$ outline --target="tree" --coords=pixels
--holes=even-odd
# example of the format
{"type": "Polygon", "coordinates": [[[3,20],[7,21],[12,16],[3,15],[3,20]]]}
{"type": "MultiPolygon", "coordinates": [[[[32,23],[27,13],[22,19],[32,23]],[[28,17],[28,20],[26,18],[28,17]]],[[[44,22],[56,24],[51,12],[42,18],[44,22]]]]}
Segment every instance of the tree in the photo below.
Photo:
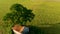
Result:
{"type": "Polygon", "coordinates": [[[26,24],[27,21],[31,22],[35,15],[33,14],[32,10],[28,9],[20,4],[15,4],[11,6],[11,9],[10,7],[11,12],[6,14],[3,18],[3,20],[7,22],[8,21],[10,20],[13,24],[14,23],[24,24],[22,25],[26,24]]]}

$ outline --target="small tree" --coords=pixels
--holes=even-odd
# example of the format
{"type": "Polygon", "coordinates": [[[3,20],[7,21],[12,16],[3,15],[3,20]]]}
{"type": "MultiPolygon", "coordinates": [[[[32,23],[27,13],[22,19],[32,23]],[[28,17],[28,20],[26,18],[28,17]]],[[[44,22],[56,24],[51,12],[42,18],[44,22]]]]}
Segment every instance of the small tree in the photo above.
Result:
{"type": "Polygon", "coordinates": [[[31,22],[31,21],[34,17],[35,16],[32,12],[32,10],[28,9],[20,4],[15,4],[13,5],[12,5],[10,9],[11,11],[11,13],[7,13],[4,17],[3,20],[7,22],[8,21],[10,20],[12,23],[15,23],[24,24],[22,25],[26,24],[27,21],[31,22]]]}

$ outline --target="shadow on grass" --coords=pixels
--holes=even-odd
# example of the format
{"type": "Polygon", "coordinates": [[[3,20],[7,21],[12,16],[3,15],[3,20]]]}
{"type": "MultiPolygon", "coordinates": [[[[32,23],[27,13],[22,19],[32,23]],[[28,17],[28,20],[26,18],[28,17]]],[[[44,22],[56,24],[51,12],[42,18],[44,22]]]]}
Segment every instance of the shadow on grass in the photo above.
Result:
{"type": "Polygon", "coordinates": [[[30,27],[30,31],[29,34],[40,34],[41,30],[40,28],[33,26],[28,26],[30,27]]]}
{"type": "Polygon", "coordinates": [[[29,34],[60,34],[60,28],[58,26],[58,28],[53,26],[51,27],[40,27],[32,26],[28,26],[30,27],[30,31],[29,34]]]}
{"type": "Polygon", "coordinates": [[[29,34],[51,34],[49,31],[51,27],[40,27],[32,26],[28,26],[30,27],[30,31],[29,34]]]}

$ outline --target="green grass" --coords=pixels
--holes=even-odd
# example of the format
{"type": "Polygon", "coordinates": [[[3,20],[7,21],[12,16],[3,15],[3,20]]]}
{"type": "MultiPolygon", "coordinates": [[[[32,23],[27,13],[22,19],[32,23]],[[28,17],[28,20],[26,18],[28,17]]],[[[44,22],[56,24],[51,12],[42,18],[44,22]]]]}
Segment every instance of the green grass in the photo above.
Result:
{"type": "MultiPolygon", "coordinates": [[[[33,29],[35,29],[36,28],[36,31],[37,31],[37,28],[39,31],[40,32],[41,29],[41,34],[60,34],[59,30],[60,31],[60,24],[56,24],[56,23],[60,23],[60,2],[51,2],[49,1],[49,2],[48,1],[41,1],[40,2],[38,1],[37,2],[35,1],[35,2],[32,2],[27,0],[27,1],[25,1],[24,2],[19,0],[18,2],[19,3],[25,6],[25,7],[27,7],[28,9],[32,9],[34,14],[35,14],[35,17],[31,23],[27,23],[34,27],[33,29]],[[51,27],[46,27],[47,26],[43,27],[40,25],[55,24],[55,25],[52,25],[51,27]],[[41,26],[41,27],[40,26],[41,26]]],[[[2,19],[3,17],[7,13],[10,12],[9,8],[12,4],[17,3],[13,0],[12,2],[11,1],[8,2],[8,1],[4,1],[4,3],[1,4],[0,2],[1,5],[0,6],[1,9],[0,9],[0,19],[2,19]],[[9,3],[7,4],[7,3],[9,3]],[[5,3],[6,2],[6,3],[5,3]]],[[[3,34],[8,34],[10,29],[10,26],[9,26],[8,27],[6,26],[7,24],[5,24],[4,22],[0,21],[0,25],[2,25],[0,26],[0,32],[2,30],[3,31],[3,34]]],[[[11,25],[11,24],[10,24],[11,25]]],[[[32,27],[31,28],[32,28],[32,27]]],[[[33,30],[34,31],[34,30],[33,30]]],[[[35,33],[35,32],[34,32],[35,33]]],[[[38,32],[37,33],[38,33],[38,32]]]]}

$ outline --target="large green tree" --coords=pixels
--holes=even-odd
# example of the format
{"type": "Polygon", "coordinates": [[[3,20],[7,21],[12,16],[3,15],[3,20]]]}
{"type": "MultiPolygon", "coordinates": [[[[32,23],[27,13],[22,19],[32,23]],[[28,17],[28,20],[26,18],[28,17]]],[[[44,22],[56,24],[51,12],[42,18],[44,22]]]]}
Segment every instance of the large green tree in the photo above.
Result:
{"type": "Polygon", "coordinates": [[[9,20],[13,23],[15,23],[24,24],[22,25],[26,24],[27,21],[31,22],[35,15],[33,14],[32,10],[28,9],[20,4],[14,4],[10,7],[10,11],[12,12],[6,14],[3,19],[5,22],[8,22],[9,20]]]}

